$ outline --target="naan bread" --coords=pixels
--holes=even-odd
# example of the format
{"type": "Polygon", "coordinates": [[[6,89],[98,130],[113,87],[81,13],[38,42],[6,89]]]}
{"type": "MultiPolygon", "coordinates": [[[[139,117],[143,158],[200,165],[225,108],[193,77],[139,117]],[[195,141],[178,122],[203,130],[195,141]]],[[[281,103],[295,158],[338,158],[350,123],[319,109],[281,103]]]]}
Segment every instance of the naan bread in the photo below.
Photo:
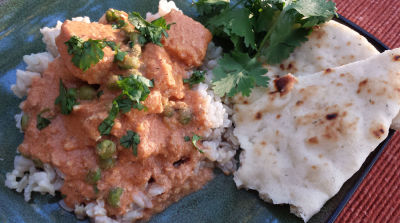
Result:
{"type": "Polygon", "coordinates": [[[386,137],[393,118],[399,113],[400,105],[400,48],[364,60],[310,75],[297,77],[288,75],[271,82],[270,89],[256,88],[248,99],[240,96],[235,98],[234,114],[233,118],[236,125],[234,132],[243,150],[240,158],[241,166],[233,176],[238,187],[257,190],[262,199],[278,204],[290,204],[292,212],[307,221],[323,206],[326,201],[337,193],[345,181],[351,177],[361,166],[370,152],[374,150],[386,137]]]}
{"type": "Polygon", "coordinates": [[[336,67],[357,61],[365,59],[371,56],[379,54],[375,47],[365,38],[355,31],[348,27],[332,20],[315,29],[308,38],[309,40],[298,47],[295,50],[288,59],[277,65],[268,65],[267,67],[269,71],[267,75],[271,77],[280,76],[290,73],[295,76],[299,76],[316,73],[324,70],[328,68],[336,67]]]}
{"type": "MultiPolygon", "coordinates": [[[[295,49],[288,59],[277,65],[267,65],[268,71],[267,76],[272,77],[278,77],[290,73],[295,76],[300,76],[307,75],[322,71],[328,68],[336,67],[357,61],[365,59],[371,56],[379,54],[376,48],[364,37],[352,29],[338,22],[332,20],[314,29],[312,33],[308,38],[309,40],[295,49]]],[[[400,113],[392,122],[391,128],[398,130],[400,130],[400,113]]]]}

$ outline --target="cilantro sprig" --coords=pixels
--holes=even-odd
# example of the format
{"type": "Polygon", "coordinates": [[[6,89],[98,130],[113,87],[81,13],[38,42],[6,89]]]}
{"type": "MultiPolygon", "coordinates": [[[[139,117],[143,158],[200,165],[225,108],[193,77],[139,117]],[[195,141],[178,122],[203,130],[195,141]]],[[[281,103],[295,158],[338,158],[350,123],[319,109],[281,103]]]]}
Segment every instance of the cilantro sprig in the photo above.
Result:
{"type": "Polygon", "coordinates": [[[128,130],[126,134],[120,140],[120,144],[124,147],[128,149],[131,148],[134,155],[137,156],[138,154],[138,153],[137,149],[140,142],[140,138],[139,134],[130,130],[128,130]]]}
{"type": "Polygon", "coordinates": [[[77,90],[74,88],[67,89],[64,85],[61,79],[59,81],[59,96],[56,98],[55,103],[55,104],[60,106],[62,114],[67,115],[71,113],[74,105],[78,105],[79,104],[77,101],[77,90]]]}
{"type": "Polygon", "coordinates": [[[103,40],[94,40],[90,39],[86,41],[82,40],[79,36],[72,36],[69,40],[65,42],[68,48],[68,53],[73,55],[72,59],[72,63],[83,71],[87,70],[93,65],[97,64],[104,56],[103,48],[107,45],[103,40]]]}
{"type": "Polygon", "coordinates": [[[145,43],[151,42],[160,46],[164,46],[161,43],[162,36],[164,36],[168,39],[168,34],[166,31],[170,29],[171,24],[167,24],[165,18],[161,17],[151,22],[147,22],[140,14],[136,12],[131,12],[129,16],[128,20],[140,33],[138,40],[138,42],[142,45],[147,44],[145,43]]]}
{"type": "Polygon", "coordinates": [[[190,78],[184,79],[183,78],[183,83],[185,83],[189,84],[189,88],[193,88],[194,85],[201,83],[205,81],[205,71],[195,70],[192,74],[190,78]]]}
{"type": "Polygon", "coordinates": [[[215,42],[219,45],[223,46],[226,52],[214,70],[213,88],[219,96],[227,95],[231,97],[238,93],[243,93],[241,94],[248,97],[255,86],[268,86],[268,79],[263,75],[268,71],[263,68],[262,63],[273,64],[277,64],[289,57],[296,47],[300,46],[303,42],[307,41],[307,37],[312,31],[312,27],[330,20],[333,16],[337,15],[335,4],[330,0],[239,0],[236,4],[231,6],[228,0],[199,0],[194,3],[200,15],[199,18],[213,34],[215,42]]]}
{"type": "Polygon", "coordinates": [[[103,120],[98,129],[101,135],[106,135],[110,134],[111,130],[114,125],[114,121],[121,110],[124,113],[129,112],[132,108],[140,110],[144,109],[145,107],[141,102],[147,98],[150,93],[150,88],[154,86],[152,81],[140,75],[133,74],[127,77],[120,77],[117,82],[117,86],[122,90],[121,94],[114,99],[112,103],[112,106],[106,119],[103,120]]]}

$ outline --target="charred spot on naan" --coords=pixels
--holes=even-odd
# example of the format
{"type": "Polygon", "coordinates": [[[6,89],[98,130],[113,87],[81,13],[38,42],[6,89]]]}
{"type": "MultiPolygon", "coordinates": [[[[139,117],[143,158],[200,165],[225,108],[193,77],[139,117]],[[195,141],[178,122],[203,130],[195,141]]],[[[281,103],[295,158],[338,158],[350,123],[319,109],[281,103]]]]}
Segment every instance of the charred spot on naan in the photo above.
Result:
{"type": "Polygon", "coordinates": [[[336,107],[334,106],[326,108],[329,110],[325,113],[316,113],[308,114],[303,116],[297,117],[295,122],[297,126],[306,126],[311,124],[314,126],[311,130],[310,135],[315,135],[305,140],[309,144],[319,144],[319,136],[323,139],[336,141],[342,136],[346,135],[350,131],[355,128],[358,121],[358,117],[350,121],[346,119],[347,113],[346,111],[341,112],[337,111],[328,111],[336,107]]]}
{"type": "Polygon", "coordinates": [[[357,92],[357,94],[359,94],[367,84],[368,83],[368,79],[364,79],[363,81],[359,82],[357,92]]]}
{"type": "Polygon", "coordinates": [[[305,101],[300,100],[299,99],[296,103],[296,106],[300,106],[305,103],[303,102],[305,101]]]}
{"type": "Polygon", "coordinates": [[[380,139],[385,137],[386,133],[385,129],[387,128],[381,124],[373,123],[371,126],[370,131],[371,135],[375,138],[380,139]]]}
{"type": "Polygon", "coordinates": [[[319,142],[318,137],[316,136],[310,138],[306,141],[310,144],[318,144],[319,142]]]}
{"type": "Polygon", "coordinates": [[[257,112],[254,117],[255,120],[261,120],[262,116],[262,113],[261,112],[257,112]]]}
{"type": "Polygon", "coordinates": [[[274,80],[274,84],[276,91],[271,92],[270,94],[272,94],[279,93],[281,97],[287,94],[293,89],[294,85],[294,84],[298,82],[296,77],[295,77],[290,74],[281,77],[274,80]]]}
{"type": "Polygon", "coordinates": [[[327,74],[325,75],[332,73],[333,71],[333,69],[329,68],[328,68],[324,70],[324,74],[327,74]]]}
{"type": "Polygon", "coordinates": [[[331,113],[326,115],[326,119],[329,120],[333,120],[337,118],[338,117],[338,113],[336,111],[335,113],[331,113]]]}

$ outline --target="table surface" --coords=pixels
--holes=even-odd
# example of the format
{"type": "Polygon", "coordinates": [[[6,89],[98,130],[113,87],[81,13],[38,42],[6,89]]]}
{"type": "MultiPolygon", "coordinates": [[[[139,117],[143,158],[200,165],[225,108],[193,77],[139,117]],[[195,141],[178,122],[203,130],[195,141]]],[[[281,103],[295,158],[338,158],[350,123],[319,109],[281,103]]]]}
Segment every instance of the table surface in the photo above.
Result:
{"type": "MultiPolygon", "coordinates": [[[[364,222],[373,223],[400,222],[400,133],[396,132],[389,144],[360,186],[343,210],[335,222],[349,222],[353,223],[364,222]]],[[[400,0],[335,0],[339,13],[375,36],[390,48],[400,47],[400,0]]]]}

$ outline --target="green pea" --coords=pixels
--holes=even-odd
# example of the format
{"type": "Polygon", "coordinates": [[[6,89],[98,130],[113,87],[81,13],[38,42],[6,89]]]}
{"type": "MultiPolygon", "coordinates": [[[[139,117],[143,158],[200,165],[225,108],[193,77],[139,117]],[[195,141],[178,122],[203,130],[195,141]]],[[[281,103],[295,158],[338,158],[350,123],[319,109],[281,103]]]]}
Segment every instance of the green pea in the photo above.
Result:
{"type": "Polygon", "coordinates": [[[21,118],[21,121],[20,122],[22,131],[25,131],[27,129],[29,120],[29,116],[25,114],[23,114],[21,118]]]}
{"type": "Polygon", "coordinates": [[[99,161],[99,165],[101,169],[106,170],[111,168],[114,167],[116,160],[115,158],[109,158],[105,159],[100,159],[99,161]]]}
{"type": "Polygon", "coordinates": [[[111,90],[120,90],[119,85],[118,87],[117,81],[119,80],[117,75],[111,75],[108,79],[107,84],[106,84],[108,89],[111,90]]]}
{"type": "Polygon", "coordinates": [[[96,97],[97,92],[96,91],[92,86],[88,85],[84,85],[79,88],[79,94],[78,92],[79,99],[84,100],[91,100],[96,97]]]}
{"type": "Polygon", "coordinates": [[[115,187],[117,188],[113,188],[109,191],[107,199],[108,204],[113,207],[119,207],[120,205],[120,198],[123,193],[123,188],[115,187]]]}
{"type": "Polygon", "coordinates": [[[135,28],[132,26],[126,24],[120,29],[122,30],[127,34],[129,34],[135,31],[135,28]]]}
{"type": "Polygon", "coordinates": [[[86,177],[86,181],[90,184],[96,184],[101,178],[101,169],[99,168],[97,168],[93,170],[89,170],[89,171],[86,177]]]}
{"type": "Polygon", "coordinates": [[[115,153],[116,151],[116,146],[114,142],[110,140],[104,140],[99,143],[98,143],[96,147],[96,151],[100,158],[103,159],[111,158],[115,153]]]}
{"type": "Polygon", "coordinates": [[[118,66],[122,69],[130,69],[135,68],[135,69],[139,67],[140,65],[139,59],[138,57],[134,57],[127,55],[126,55],[123,60],[124,61],[118,61],[118,66]]]}
{"type": "Polygon", "coordinates": [[[115,21],[120,18],[120,11],[114,9],[110,9],[106,11],[106,20],[109,22],[115,21]]]}
{"type": "Polygon", "coordinates": [[[175,114],[175,110],[171,107],[169,106],[165,106],[162,114],[166,117],[171,117],[175,114]]]}
{"type": "Polygon", "coordinates": [[[179,114],[178,120],[181,124],[185,125],[189,123],[192,119],[192,111],[191,113],[190,109],[182,109],[178,110],[178,116],[179,114]]]}

